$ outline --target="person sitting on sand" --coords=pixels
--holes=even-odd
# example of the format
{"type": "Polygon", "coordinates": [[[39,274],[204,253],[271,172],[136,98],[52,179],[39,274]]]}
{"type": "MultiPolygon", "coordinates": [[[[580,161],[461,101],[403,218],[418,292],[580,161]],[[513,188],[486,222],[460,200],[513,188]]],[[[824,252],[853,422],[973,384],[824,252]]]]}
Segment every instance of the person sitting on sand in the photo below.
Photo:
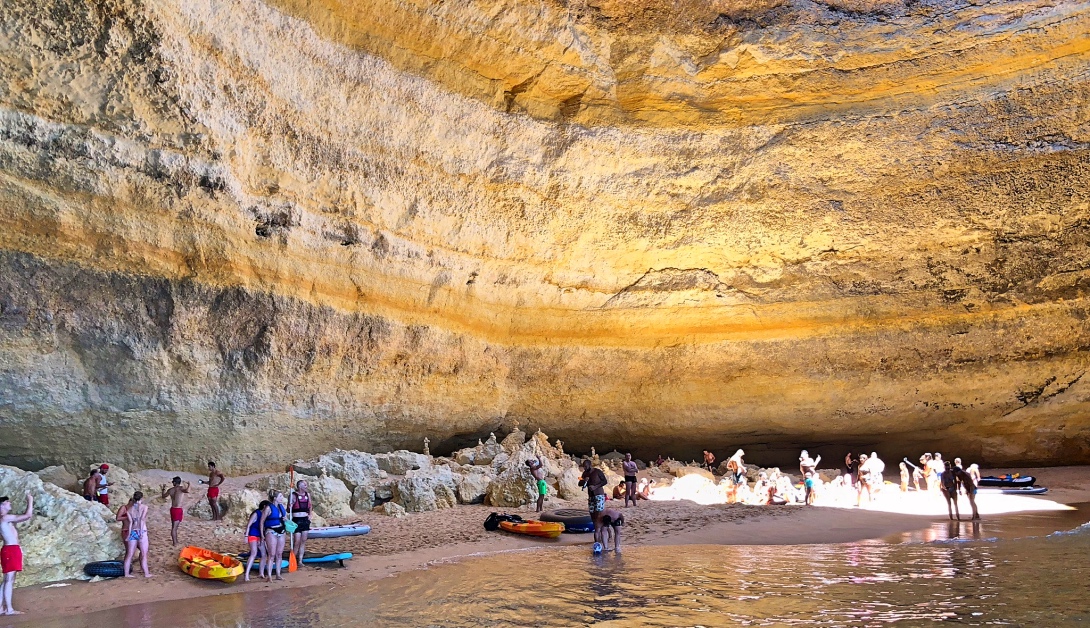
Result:
{"type": "Polygon", "coordinates": [[[181,477],[175,476],[172,480],[172,487],[168,489],[165,485],[161,485],[161,496],[165,499],[169,497],[171,501],[170,513],[172,546],[176,546],[178,539],[178,530],[184,517],[183,498],[183,494],[189,493],[190,483],[187,481],[183,487],[181,477]]]}
{"type": "Polygon", "coordinates": [[[207,483],[208,486],[207,497],[212,513],[212,520],[215,521],[222,518],[222,514],[219,504],[219,499],[220,487],[225,480],[225,475],[219,471],[214,461],[208,461],[209,476],[207,481],[203,480],[198,480],[199,483],[207,483]]]}
{"type": "Polygon", "coordinates": [[[262,500],[258,506],[251,514],[247,524],[247,541],[249,548],[249,555],[247,559],[244,581],[249,582],[249,574],[256,559],[259,559],[259,574],[264,575],[267,555],[264,549],[264,544],[260,528],[262,514],[271,503],[267,500],[262,500]]]}
{"type": "Polygon", "coordinates": [[[977,492],[977,486],[972,477],[967,471],[955,466],[954,472],[960,486],[967,496],[971,505],[972,513],[972,520],[979,520],[980,518],[975,499],[977,492]]]}
{"type": "Polygon", "coordinates": [[[819,454],[816,459],[812,458],[807,450],[802,450],[799,461],[800,474],[804,476],[808,473],[816,473],[816,469],[822,457],[819,454]]]}
{"type": "Polygon", "coordinates": [[[588,492],[588,507],[589,513],[595,526],[594,540],[600,543],[602,527],[601,522],[601,515],[605,508],[605,488],[608,482],[604,474],[600,469],[593,467],[591,460],[585,459],[583,463],[583,472],[579,481],[580,488],[585,488],[588,492]]]}
{"type": "Polygon", "coordinates": [[[960,514],[958,510],[957,495],[958,497],[958,481],[951,462],[946,461],[944,471],[940,476],[940,489],[947,502],[950,520],[954,520],[956,512],[958,522],[960,519],[960,514]]]}
{"type": "Polygon", "coordinates": [[[148,532],[146,522],[148,507],[142,501],[144,497],[142,491],[137,491],[133,494],[132,505],[129,509],[128,515],[130,520],[129,534],[126,540],[126,554],[123,565],[123,573],[125,578],[132,578],[131,565],[138,547],[141,553],[141,567],[145,578],[151,578],[148,562],[148,532]]]}
{"type": "Polygon", "coordinates": [[[649,500],[650,496],[652,480],[646,478],[641,479],[637,488],[636,495],[637,499],[645,500],[649,500]]]}
{"type": "Polygon", "coordinates": [[[536,512],[542,512],[544,502],[548,489],[547,483],[545,479],[546,473],[541,457],[539,455],[534,459],[527,460],[525,464],[528,466],[532,476],[536,482],[537,497],[536,512]]]}
{"type": "Polygon", "coordinates": [[[622,480],[615,486],[612,492],[612,500],[620,500],[625,499],[627,505],[626,492],[626,483],[622,480]]]}
{"type": "Polygon", "coordinates": [[[0,535],[3,541],[3,545],[0,549],[0,570],[3,574],[2,589],[2,598],[0,598],[0,614],[7,615],[24,614],[14,609],[12,602],[13,591],[16,574],[23,570],[23,556],[19,540],[18,531],[14,525],[32,520],[34,516],[33,503],[33,497],[28,490],[25,494],[27,505],[23,515],[11,515],[12,503],[8,497],[0,497],[0,535]]]}
{"type": "Polygon", "coordinates": [[[627,508],[629,499],[635,507],[638,496],[636,485],[637,481],[638,465],[633,461],[631,453],[627,453],[622,464],[622,469],[624,476],[625,491],[624,496],[624,504],[627,508]]]}
{"type": "Polygon", "coordinates": [[[602,521],[603,533],[602,545],[607,547],[608,543],[607,537],[611,534],[615,553],[620,553],[620,527],[624,525],[625,521],[625,517],[623,513],[615,509],[607,508],[603,511],[601,521],[602,521]]]}

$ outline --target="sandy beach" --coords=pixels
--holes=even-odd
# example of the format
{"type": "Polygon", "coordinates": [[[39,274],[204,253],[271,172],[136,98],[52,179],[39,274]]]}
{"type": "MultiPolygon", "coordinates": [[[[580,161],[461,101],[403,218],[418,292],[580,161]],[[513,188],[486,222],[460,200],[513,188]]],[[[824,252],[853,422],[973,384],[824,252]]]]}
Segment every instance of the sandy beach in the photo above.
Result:
{"type": "MultiPolygon", "coordinates": [[[[345,568],[303,566],[280,582],[266,583],[259,580],[230,584],[197,580],[180,572],[176,566],[177,550],[170,545],[167,505],[154,499],[149,517],[152,579],[144,579],[135,568],[136,579],[92,582],[74,581],[21,588],[15,594],[16,607],[29,614],[0,622],[0,626],[25,624],[37,618],[65,616],[156,600],[188,599],[281,587],[301,587],[325,584],[344,587],[445,561],[503,551],[591,543],[591,535],[567,534],[554,542],[484,530],[481,523],[491,511],[516,512],[531,519],[533,508],[497,509],[486,505],[464,506],[395,518],[370,513],[357,518],[373,527],[371,534],[348,538],[311,540],[307,548],[314,552],[351,551],[354,555],[345,568]]],[[[689,501],[644,501],[625,511],[627,522],[622,534],[625,546],[687,544],[745,544],[749,545],[839,543],[881,538],[927,527],[934,521],[947,520],[945,503],[938,495],[903,493],[889,484],[880,497],[862,507],[839,503],[813,507],[795,506],[699,505],[689,501]]],[[[1007,513],[1061,508],[1063,504],[1090,502],[1090,466],[1027,469],[985,469],[985,475],[1013,472],[1032,473],[1050,492],[1042,497],[989,495],[978,498],[983,518],[1002,517],[1007,513]]],[[[187,517],[181,529],[180,545],[193,544],[225,553],[245,550],[241,535],[219,524],[187,517]]],[[[552,502],[549,507],[585,508],[585,502],[552,502]]],[[[968,503],[962,498],[963,518],[968,519],[968,503]]],[[[233,478],[230,483],[244,483],[246,478],[233,478]]]]}

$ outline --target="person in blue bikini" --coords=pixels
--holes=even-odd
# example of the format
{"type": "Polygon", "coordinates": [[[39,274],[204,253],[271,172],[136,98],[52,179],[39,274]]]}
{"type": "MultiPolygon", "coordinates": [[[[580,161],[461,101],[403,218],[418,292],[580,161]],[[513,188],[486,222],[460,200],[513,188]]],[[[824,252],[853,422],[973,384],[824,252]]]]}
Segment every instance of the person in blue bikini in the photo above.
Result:
{"type": "Polygon", "coordinates": [[[132,579],[131,568],[132,561],[138,546],[141,552],[141,568],[146,578],[152,578],[148,565],[148,538],[146,520],[148,512],[148,507],[142,503],[143,494],[140,490],[133,493],[132,504],[128,511],[129,523],[129,533],[126,539],[127,551],[123,566],[124,577],[132,579]]]}

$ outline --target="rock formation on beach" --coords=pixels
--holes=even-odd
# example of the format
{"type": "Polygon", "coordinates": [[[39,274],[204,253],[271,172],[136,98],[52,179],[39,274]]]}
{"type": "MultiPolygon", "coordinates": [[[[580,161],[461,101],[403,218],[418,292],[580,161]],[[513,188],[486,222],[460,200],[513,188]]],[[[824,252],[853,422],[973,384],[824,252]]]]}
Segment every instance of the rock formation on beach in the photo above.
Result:
{"type": "MultiPolygon", "coordinates": [[[[233,474],[271,470],[333,450],[387,451],[417,447],[426,435],[437,454],[461,449],[516,421],[562,437],[569,451],[629,447],[645,457],[743,446],[756,461],[822,442],[863,446],[899,456],[937,447],[983,463],[1072,463],[1090,460],[1090,307],[1090,2],[846,0],[471,0],[463,2],[248,0],[8,0],[0,27],[0,461],[34,469],[61,463],[74,470],[103,457],[129,468],[200,468],[210,456],[233,474]]],[[[418,479],[391,489],[444,501],[481,495],[483,482],[418,479]]],[[[360,504],[384,500],[339,478],[360,504]]]]}

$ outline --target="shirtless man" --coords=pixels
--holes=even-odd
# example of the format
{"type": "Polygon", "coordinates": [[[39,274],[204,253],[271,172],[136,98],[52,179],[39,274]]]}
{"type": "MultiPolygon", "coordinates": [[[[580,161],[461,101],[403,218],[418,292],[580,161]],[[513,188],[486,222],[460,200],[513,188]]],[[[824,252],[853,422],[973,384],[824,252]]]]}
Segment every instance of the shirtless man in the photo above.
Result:
{"type": "Polygon", "coordinates": [[[727,460],[727,472],[732,484],[728,501],[733,504],[737,501],[739,488],[746,484],[745,473],[745,467],[743,461],[744,451],[740,449],[727,460]]]}
{"type": "Polygon", "coordinates": [[[977,491],[977,484],[973,479],[971,474],[967,471],[955,466],[954,472],[962,489],[966,494],[969,500],[972,510],[972,520],[979,520],[980,518],[975,499],[977,491]]]}
{"type": "Polygon", "coordinates": [[[703,461],[704,465],[708,470],[714,474],[715,470],[715,455],[707,450],[703,450],[703,461]]]}
{"type": "Polygon", "coordinates": [[[88,501],[97,501],[97,498],[101,476],[100,469],[96,467],[91,472],[88,478],[83,483],[83,498],[88,501]]]}
{"type": "Polygon", "coordinates": [[[954,520],[956,514],[958,522],[960,519],[960,513],[958,509],[958,478],[951,462],[946,460],[944,470],[940,477],[940,489],[947,502],[948,508],[948,513],[951,520],[954,520]]]}
{"type": "Polygon", "coordinates": [[[632,503],[632,506],[636,506],[636,501],[638,494],[636,486],[638,469],[637,465],[632,459],[631,453],[627,453],[622,464],[622,468],[624,475],[625,492],[624,497],[624,506],[627,507],[630,499],[632,503]]]}
{"type": "Polygon", "coordinates": [[[807,450],[802,450],[799,460],[800,473],[804,478],[808,472],[809,473],[816,475],[816,466],[820,463],[821,457],[819,454],[816,459],[811,458],[807,450]]]}
{"type": "Polygon", "coordinates": [[[132,578],[131,569],[131,564],[137,548],[141,550],[141,567],[146,578],[152,578],[148,565],[148,533],[146,523],[148,507],[142,503],[143,495],[142,491],[136,491],[133,496],[133,503],[129,510],[130,530],[126,542],[127,550],[123,565],[124,578],[132,578]]]}
{"type": "Polygon", "coordinates": [[[924,480],[924,489],[930,490],[930,486],[927,482],[928,468],[928,464],[931,458],[930,453],[924,453],[919,460],[919,466],[913,469],[912,477],[914,485],[917,491],[921,490],[919,481],[924,480]]]}
{"type": "Polygon", "coordinates": [[[546,475],[542,459],[538,455],[535,460],[527,460],[526,464],[529,468],[532,476],[536,481],[536,485],[538,496],[537,501],[536,512],[542,512],[545,497],[546,497],[548,488],[545,479],[546,475]]]}
{"type": "Polygon", "coordinates": [[[177,546],[177,534],[184,515],[183,502],[183,494],[188,494],[191,485],[187,481],[183,487],[181,477],[176,476],[172,480],[172,487],[168,489],[165,485],[161,485],[161,495],[164,499],[168,497],[171,499],[170,518],[172,523],[171,530],[172,546],[177,546]]]}
{"type": "Polygon", "coordinates": [[[603,530],[603,537],[602,542],[603,546],[608,545],[607,536],[611,534],[615,553],[620,553],[620,527],[624,525],[625,519],[624,514],[617,510],[610,508],[606,508],[603,512],[601,517],[603,530]]]}
{"type": "Polygon", "coordinates": [[[0,497],[0,534],[3,540],[3,546],[0,550],[0,569],[3,573],[2,598],[0,602],[0,614],[7,615],[23,614],[15,610],[12,604],[12,595],[16,573],[23,571],[23,557],[15,524],[29,521],[34,517],[33,504],[33,498],[30,492],[26,492],[27,507],[23,515],[11,515],[12,503],[8,497],[0,497]]]}
{"type": "Polygon", "coordinates": [[[601,543],[603,526],[601,521],[602,513],[605,509],[605,493],[604,489],[608,482],[603,472],[599,469],[593,467],[591,460],[583,460],[583,472],[578,485],[588,491],[588,507],[589,513],[595,526],[594,538],[595,542],[601,543]]]}
{"type": "Polygon", "coordinates": [[[219,505],[218,499],[220,491],[220,485],[225,481],[225,475],[217,469],[215,462],[209,460],[208,464],[209,474],[208,480],[197,480],[202,484],[208,484],[207,498],[212,512],[212,521],[222,519],[222,514],[219,505]]]}

